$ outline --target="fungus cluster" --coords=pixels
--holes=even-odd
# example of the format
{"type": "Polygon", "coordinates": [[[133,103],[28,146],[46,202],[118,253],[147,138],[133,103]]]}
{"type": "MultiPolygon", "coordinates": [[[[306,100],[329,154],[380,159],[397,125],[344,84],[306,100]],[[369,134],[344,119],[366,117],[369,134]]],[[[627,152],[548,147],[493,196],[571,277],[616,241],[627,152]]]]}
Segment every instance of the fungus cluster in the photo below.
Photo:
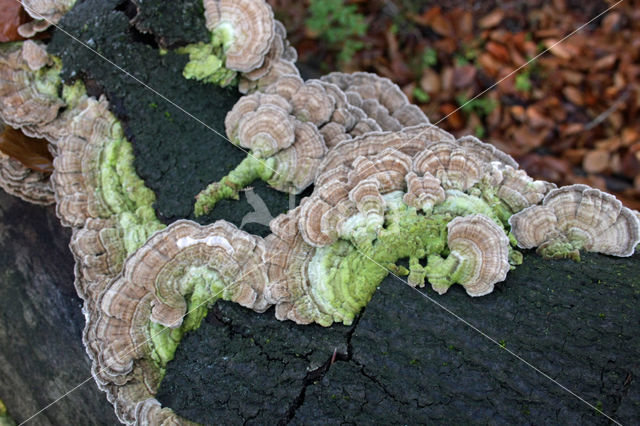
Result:
{"type": "Polygon", "coordinates": [[[34,20],[24,23],[18,28],[18,32],[22,37],[27,38],[32,37],[38,33],[47,30],[51,24],[57,24],[60,20],[75,4],[76,0],[21,0],[24,9],[34,20]]]}
{"type": "Polygon", "coordinates": [[[132,148],[105,98],[88,97],[82,84],[63,85],[59,78],[60,62],[47,54],[43,45],[30,41],[0,47],[0,118],[9,125],[48,140],[55,159],[51,181],[0,153],[0,184],[40,202],[49,201],[54,190],[57,213],[64,225],[74,228],[70,246],[76,260],[76,288],[83,300],[87,324],[83,339],[93,363],[93,377],[115,407],[119,420],[131,424],[190,424],[154,399],[164,372],[185,332],[197,328],[212,304],[219,299],[232,301],[261,313],[274,305],[276,318],[303,324],[351,323],[389,271],[408,276],[409,285],[424,286],[426,279],[440,295],[457,283],[471,296],[487,295],[523,257],[513,247],[537,248],[543,256],[578,258],[580,249],[629,257],[640,240],[639,214],[623,207],[614,197],[580,184],[558,189],[553,184],[530,178],[510,156],[472,137],[457,138],[431,124],[392,81],[367,73],[334,73],[317,80],[302,80],[294,63],[297,56],[286,40],[286,33],[264,1],[205,0],[205,17],[213,42],[183,48],[191,58],[183,75],[217,84],[230,84],[237,74],[244,95],[226,116],[225,129],[230,141],[250,153],[230,174],[201,192],[196,203],[196,214],[208,211],[222,198],[233,198],[255,179],[262,179],[280,191],[299,193],[313,183],[315,189],[300,205],[270,222],[271,234],[264,239],[247,233],[222,220],[205,227],[184,219],[165,227],[156,218],[152,206],[154,195],[134,173],[132,148]],[[397,264],[408,258],[408,269],[397,264]]]}
{"type": "Polygon", "coordinates": [[[580,250],[624,257],[632,255],[640,240],[639,222],[636,214],[611,195],[585,185],[578,184],[560,188],[550,192],[544,199],[541,205],[534,205],[511,217],[509,221],[520,248],[537,248],[537,252],[547,258],[565,258],[580,259],[580,250]]]}
{"type": "Polygon", "coordinates": [[[204,0],[206,26],[211,34],[211,41],[207,43],[199,43],[186,46],[177,51],[189,55],[190,60],[185,67],[183,74],[186,78],[191,78],[224,86],[231,85],[239,74],[240,78],[238,87],[241,92],[246,93],[269,84],[282,75],[300,75],[294,63],[297,59],[297,53],[289,44],[286,38],[286,30],[282,24],[274,18],[272,9],[266,2],[247,0],[204,0]]]}
{"type": "Polygon", "coordinates": [[[199,194],[195,207],[196,215],[204,214],[212,209],[219,200],[226,198],[237,198],[239,191],[256,179],[262,179],[278,190],[299,194],[312,183],[318,173],[318,168],[326,152],[340,143],[371,132],[397,130],[410,125],[428,123],[428,120],[418,108],[410,104],[398,86],[389,81],[368,73],[358,73],[357,80],[361,86],[354,86],[354,91],[345,93],[332,79],[343,85],[348,79],[346,74],[334,73],[327,79],[304,81],[296,75],[281,76],[270,85],[240,99],[227,116],[225,122],[226,132],[231,142],[250,151],[246,160],[219,182],[215,182],[199,194]],[[375,91],[368,92],[365,87],[377,87],[375,91]]]}

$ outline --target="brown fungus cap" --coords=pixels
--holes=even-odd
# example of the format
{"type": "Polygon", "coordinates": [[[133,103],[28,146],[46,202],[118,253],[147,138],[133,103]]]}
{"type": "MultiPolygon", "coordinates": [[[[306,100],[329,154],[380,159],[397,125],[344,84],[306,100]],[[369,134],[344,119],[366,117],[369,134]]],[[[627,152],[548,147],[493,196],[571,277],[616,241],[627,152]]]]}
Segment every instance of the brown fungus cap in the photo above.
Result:
{"type": "Polygon", "coordinates": [[[373,230],[378,230],[382,227],[385,205],[382,195],[393,191],[405,189],[405,176],[411,168],[411,158],[397,150],[388,149],[369,158],[362,156],[356,158],[349,168],[343,166],[329,170],[317,178],[314,193],[302,201],[300,208],[299,229],[307,244],[318,247],[331,244],[348,231],[343,227],[350,217],[360,212],[373,230]]]}
{"type": "Polygon", "coordinates": [[[107,282],[122,270],[126,253],[117,225],[113,219],[101,219],[89,218],[82,228],[74,228],[69,246],[76,262],[76,289],[91,310],[107,282]]]}
{"type": "Polygon", "coordinates": [[[22,25],[18,29],[18,33],[23,37],[28,38],[32,37],[39,32],[46,30],[52,24],[57,24],[60,20],[73,6],[76,0],[21,0],[22,5],[28,14],[35,19],[22,25]]]}
{"type": "Polygon", "coordinates": [[[268,53],[275,35],[274,20],[273,13],[270,6],[264,1],[260,0],[203,0],[207,28],[212,32],[224,26],[224,31],[230,31],[232,40],[229,45],[225,46],[226,64],[227,68],[245,73],[249,72],[258,68],[263,64],[265,57],[268,53]]]}
{"type": "Polygon", "coordinates": [[[526,208],[541,202],[547,193],[556,188],[555,184],[548,182],[539,180],[535,180],[528,176],[524,170],[516,170],[509,166],[505,166],[499,165],[497,168],[499,171],[501,179],[497,186],[496,194],[510,209],[514,214],[526,208]]]}
{"type": "Polygon", "coordinates": [[[417,209],[421,210],[426,213],[430,212],[434,206],[444,201],[446,197],[445,192],[441,185],[439,180],[429,173],[425,173],[422,177],[413,172],[409,172],[405,177],[407,187],[407,191],[403,198],[404,203],[417,209]]]}
{"type": "Polygon", "coordinates": [[[504,280],[510,268],[509,263],[509,241],[502,228],[486,216],[478,214],[456,218],[447,225],[448,232],[447,243],[450,250],[450,255],[458,258],[460,264],[459,268],[464,268],[464,272],[461,277],[459,283],[464,286],[467,293],[471,296],[482,296],[492,292],[496,283],[504,280]]]}
{"type": "MultiPolygon", "coordinates": [[[[102,293],[98,302],[99,313],[97,318],[90,318],[85,344],[95,350],[94,376],[103,387],[116,386],[110,393],[119,397],[121,408],[115,410],[131,415],[137,405],[154,395],[161,377],[160,370],[152,364],[154,344],[150,337],[150,321],[172,328],[180,326],[187,311],[187,297],[194,291],[193,282],[182,278],[192,270],[204,268],[216,275],[224,287],[211,296],[212,301],[219,296],[260,312],[270,307],[263,294],[267,283],[266,251],[263,240],[239,230],[234,226],[222,220],[207,226],[201,226],[193,222],[180,220],[154,235],[126,261],[122,272],[102,293]],[[129,400],[120,397],[129,394],[129,400]]],[[[204,291],[214,292],[211,287],[204,291]]]]}
{"type": "Polygon", "coordinates": [[[265,292],[266,299],[271,303],[275,304],[275,315],[278,320],[291,320],[299,324],[308,324],[321,321],[332,322],[332,316],[322,311],[311,290],[308,272],[308,266],[316,252],[316,248],[306,243],[299,230],[298,222],[302,208],[298,207],[285,214],[281,215],[271,221],[270,226],[272,233],[265,240],[266,247],[271,256],[268,261],[270,282],[265,292]]]}
{"type": "Polygon", "coordinates": [[[117,120],[110,112],[106,101],[102,96],[99,101],[89,97],[81,104],[85,108],[72,120],[68,134],[59,141],[58,146],[59,155],[54,159],[54,171],[52,179],[56,193],[56,211],[64,226],[81,227],[88,218],[107,218],[110,214],[109,208],[96,189],[100,186],[98,173],[100,157],[106,143],[112,139],[122,137],[121,129],[117,124],[117,120]]]}
{"type": "Polygon", "coordinates": [[[46,55],[43,46],[31,41],[8,45],[0,47],[0,92],[0,120],[15,128],[20,128],[26,126],[39,126],[53,121],[64,104],[58,96],[40,91],[37,85],[37,78],[31,66],[44,65],[48,62],[42,60],[42,54],[46,55]]]}
{"type": "Polygon", "coordinates": [[[25,201],[35,204],[42,205],[48,205],[55,202],[53,190],[49,178],[49,174],[38,172],[28,168],[18,161],[0,151],[0,187],[8,193],[18,197],[25,201]]]}
{"type": "Polygon", "coordinates": [[[275,33],[269,49],[261,66],[253,70],[241,74],[239,85],[239,89],[241,93],[249,93],[263,88],[276,81],[279,76],[288,75],[294,75],[299,76],[299,72],[295,64],[297,57],[297,51],[291,46],[286,38],[286,30],[284,26],[281,22],[274,20],[274,29],[275,33]]]}
{"type": "MultiPolygon", "coordinates": [[[[556,189],[548,193],[544,199],[542,205],[531,206],[512,216],[509,221],[520,248],[530,248],[537,247],[546,256],[554,256],[555,251],[554,246],[565,245],[564,251],[578,250],[583,248],[588,251],[618,256],[631,256],[640,241],[640,223],[635,214],[612,195],[584,185],[572,185],[556,189]]],[[[560,256],[575,257],[570,253],[561,253],[560,256]]]]}
{"type": "Polygon", "coordinates": [[[426,148],[437,142],[446,141],[455,142],[455,138],[445,131],[431,124],[427,124],[404,129],[398,132],[374,132],[365,134],[352,140],[345,140],[337,145],[329,152],[319,168],[318,175],[342,165],[350,166],[353,161],[359,156],[368,157],[378,154],[388,148],[399,151],[412,157],[426,148]]]}
{"type": "Polygon", "coordinates": [[[477,155],[472,151],[468,151],[462,148],[456,143],[448,141],[443,141],[438,143],[433,144],[415,156],[413,160],[413,171],[420,175],[430,173],[437,178],[445,189],[456,189],[464,191],[480,181],[488,164],[483,162],[483,158],[477,155]]]}
{"type": "Polygon", "coordinates": [[[349,74],[338,72],[334,72],[322,77],[322,80],[335,84],[344,91],[350,103],[355,106],[360,108],[385,131],[398,131],[406,127],[429,123],[428,119],[417,106],[410,104],[406,96],[398,86],[390,80],[372,73],[360,72],[349,74]]]}

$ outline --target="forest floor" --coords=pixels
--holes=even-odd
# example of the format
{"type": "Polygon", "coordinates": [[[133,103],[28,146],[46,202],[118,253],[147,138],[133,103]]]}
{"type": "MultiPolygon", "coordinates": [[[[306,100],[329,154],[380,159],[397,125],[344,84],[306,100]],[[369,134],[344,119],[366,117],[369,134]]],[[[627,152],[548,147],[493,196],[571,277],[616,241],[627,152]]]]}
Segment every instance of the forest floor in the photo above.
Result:
{"type": "Polygon", "coordinates": [[[269,0],[278,19],[282,20],[289,32],[289,39],[298,51],[302,70],[319,70],[323,73],[337,70],[375,72],[398,83],[410,99],[422,108],[431,121],[456,135],[473,134],[509,153],[533,176],[561,184],[584,183],[613,193],[631,208],[640,209],[640,6],[640,1],[623,1],[604,14],[614,1],[579,2],[574,0],[480,1],[454,0],[440,7],[436,1],[396,0],[391,1],[331,0],[269,0]],[[567,38],[562,39],[585,24],[584,28],[567,38]]]}

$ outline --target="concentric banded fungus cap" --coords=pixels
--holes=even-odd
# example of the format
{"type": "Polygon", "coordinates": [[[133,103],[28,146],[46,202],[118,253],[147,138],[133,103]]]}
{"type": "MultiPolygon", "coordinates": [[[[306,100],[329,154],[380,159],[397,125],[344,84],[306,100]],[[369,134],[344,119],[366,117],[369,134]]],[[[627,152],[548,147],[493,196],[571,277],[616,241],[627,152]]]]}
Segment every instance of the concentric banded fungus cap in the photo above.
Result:
{"type": "Polygon", "coordinates": [[[334,242],[341,236],[362,239],[373,240],[383,225],[385,205],[382,195],[393,191],[405,189],[405,178],[411,167],[411,158],[399,150],[388,149],[369,158],[361,156],[355,159],[350,168],[341,168],[330,170],[318,177],[316,188],[311,196],[303,200],[300,207],[299,225],[302,236],[308,244],[318,247],[328,245],[334,242]],[[361,231],[345,227],[348,219],[359,211],[362,216],[361,231]]]}
{"type": "Polygon", "coordinates": [[[413,160],[413,171],[419,175],[423,175],[429,173],[437,178],[445,189],[451,189],[466,190],[481,180],[486,168],[491,165],[483,161],[483,158],[479,156],[473,151],[468,151],[462,148],[456,143],[448,141],[443,141],[438,143],[435,143],[416,155],[413,160]]]}
{"type": "Polygon", "coordinates": [[[46,141],[39,141],[28,138],[21,132],[5,125],[0,120],[0,187],[10,194],[32,203],[42,205],[47,205],[55,202],[53,190],[49,178],[52,167],[47,149],[46,141]],[[22,161],[15,159],[20,157],[22,161]]]}
{"type": "Polygon", "coordinates": [[[510,208],[511,212],[516,213],[526,208],[541,202],[547,193],[556,188],[555,184],[548,182],[539,180],[535,180],[528,176],[524,170],[516,170],[510,166],[496,167],[501,177],[501,181],[497,185],[496,195],[510,208]]]}
{"type": "Polygon", "coordinates": [[[492,292],[496,283],[504,280],[510,268],[509,263],[509,240],[502,228],[486,216],[478,214],[455,218],[447,226],[448,232],[447,243],[450,250],[449,256],[444,261],[438,256],[429,256],[427,267],[427,276],[433,287],[439,294],[445,293],[451,284],[457,282],[464,286],[467,293],[471,296],[482,296],[492,292]]]}
{"type": "Polygon", "coordinates": [[[43,46],[31,41],[27,41],[23,43],[16,43],[0,46],[0,96],[0,102],[2,106],[0,110],[0,120],[15,128],[43,125],[54,120],[64,103],[57,97],[57,90],[60,83],[59,79],[54,78],[48,79],[47,73],[49,69],[45,66],[49,62],[44,60],[42,55],[47,56],[43,46]],[[35,70],[29,66],[42,66],[35,70]]]}
{"type": "Polygon", "coordinates": [[[74,256],[76,263],[76,289],[80,295],[84,299],[91,309],[107,282],[121,271],[126,253],[117,225],[113,219],[99,219],[89,218],[82,228],[74,228],[69,246],[74,256]]]}
{"type": "Polygon", "coordinates": [[[98,101],[92,98],[87,98],[83,104],[84,109],[73,118],[67,135],[58,142],[59,155],[53,160],[55,169],[52,178],[56,194],[56,211],[64,226],[80,227],[89,218],[109,217],[110,211],[108,206],[97,189],[100,185],[100,169],[99,165],[102,151],[109,141],[123,137],[122,129],[117,123],[116,119],[110,112],[106,101],[103,97],[98,101]]]}
{"type": "Polygon", "coordinates": [[[22,5],[27,13],[34,18],[34,21],[27,22],[18,28],[18,32],[22,37],[29,38],[33,36],[37,33],[46,30],[52,24],[57,24],[60,20],[72,7],[77,0],[21,0],[22,5]]]}
{"type": "Polygon", "coordinates": [[[154,398],[150,398],[137,405],[135,413],[136,423],[142,425],[180,426],[196,426],[196,424],[179,417],[170,409],[166,407],[163,408],[158,400],[154,398]]]}
{"type": "Polygon", "coordinates": [[[265,57],[262,65],[254,70],[241,74],[241,79],[239,83],[239,89],[241,93],[246,93],[263,88],[276,81],[279,76],[288,75],[294,75],[299,76],[299,72],[295,64],[297,57],[297,52],[289,43],[286,37],[286,30],[284,26],[281,22],[274,20],[274,26],[275,34],[271,43],[271,47],[265,57]]]}
{"type": "Polygon", "coordinates": [[[367,115],[380,125],[381,129],[385,131],[398,131],[405,127],[428,123],[428,119],[417,106],[410,104],[406,96],[398,86],[390,80],[371,73],[361,72],[350,74],[334,72],[320,78],[323,80],[335,84],[345,92],[348,100],[351,104],[364,110],[367,115]]]}
{"type": "Polygon", "coordinates": [[[8,193],[18,197],[25,201],[35,204],[44,205],[48,205],[55,202],[53,190],[48,175],[31,170],[18,161],[12,158],[0,151],[0,187],[8,193]]]}
{"type": "Polygon", "coordinates": [[[317,250],[306,243],[299,232],[298,225],[300,206],[284,214],[280,215],[271,221],[270,226],[272,233],[264,240],[269,254],[268,264],[269,284],[265,291],[265,297],[269,303],[275,304],[275,315],[278,320],[291,320],[299,324],[308,324],[312,322],[331,322],[331,316],[320,311],[311,291],[308,275],[308,265],[317,250]]]}
{"type": "Polygon", "coordinates": [[[413,171],[404,176],[407,184],[407,191],[403,198],[404,203],[410,206],[428,213],[436,205],[444,201],[446,197],[445,192],[441,185],[439,180],[429,173],[425,173],[424,176],[418,176],[413,171]]]}
{"type": "Polygon", "coordinates": [[[207,302],[212,303],[218,298],[230,300],[260,312],[269,307],[263,295],[267,280],[267,273],[264,242],[261,238],[250,235],[223,221],[203,227],[193,222],[182,220],[155,234],[126,261],[122,272],[102,293],[99,300],[99,317],[88,325],[86,345],[96,349],[95,379],[103,385],[114,384],[120,386],[117,391],[121,395],[131,385],[131,395],[141,399],[121,402],[129,407],[126,411],[131,411],[141,401],[153,396],[160,379],[160,369],[171,358],[180,337],[158,337],[152,332],[160,326],[189,330],[200,320],[192,319],[190,315],[204,315],[207,302]],[[135,385],[139,381],[145,383],[151,394],[136,390],[135,385]],[[196,303],[187,311],[190,302],[196,303]],[[173,350],[163,345],[173,345],[173,350]]]}
{"type": "Polygon", "coordinates": [[[223,38],[226,42],[224,47],[226,58],[226,67],[238,71],[245,73],[256,69],[262,65],[265,57],[270,50],[272,41],[275,35],[274,20],[273,13],[270,6],[264,0],[204,0],[206,26],[211,32],[224,34],[223,38]]]}
{"type": "Polygon", "coordinates": [[[456,139],[449,133],[431,124],[427,124],[404,129],[399,132],[377,132],[369,133],[353,139],[341,142],[330,150],[318,170],[318,175],[342,165],[350,166],[353,161],[359,156],[370,157],[379,153],[388,148],[392,148],[412,157],[437,142],[448,141],[455,143],[456,139]]]}
{"type": "Polygon", "coordinates": [[[624,257],[632,255],[636,246],[640,241],[640,224],[635,214],[612,195],[584,185],[572,185],[552,190],[544,199],[542,205],[531,206],[512,216],[509,221],[512,231],[518,242],[518,246],[522,248],[539,247],[538,251],[545,257],[568,257],[579,259],[578,250],[583,249],[588,251],[624,257]]]}

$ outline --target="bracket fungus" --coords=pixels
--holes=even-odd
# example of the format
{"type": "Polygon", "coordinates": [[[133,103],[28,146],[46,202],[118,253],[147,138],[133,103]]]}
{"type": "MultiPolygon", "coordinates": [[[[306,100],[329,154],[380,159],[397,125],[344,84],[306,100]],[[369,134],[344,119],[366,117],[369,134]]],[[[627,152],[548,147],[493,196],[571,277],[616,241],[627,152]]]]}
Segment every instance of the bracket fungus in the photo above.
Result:
{"type": "Polygon", "coordinates": [[[509,261],[509,240],[502,229],[492,220],[480,214],[461,217],[457,217],[447,224],[448,233],[447,242],[450,252],[446,260],[437,255],[429,256],[426,271],[427,276],[434,289],[440,294],[445,293],[451,284],[456,283],[463,285],[470,296],[483,296],[493,291],[494,284],[504,280],[510,268],[509,261]]]}
{"type": "Polygon", "coordinates": [[[227,115],[225,122],[226,132],[231,142],[244,148],[250,149],[250,153],[243,162],[220,181],[211,184],[197,196],[195,207],[196,216],[211,210],[219,200],[226,198],[237,198],[240,190],[256,179],[263,179],[276,189],[291,193],[300,193],[311,184],[316,176],[318,168],[326,153],[327,147],[360,134],[381,129],[373,121],[367,118],[363,111],[348,104],[344,93],[335,85],[318,80],[303,81],[300,77],[289,75],[280,78],[262,92],[256,92],[241,98],[227,115]]]}
{"type": "Polygon", "coordinates": [[[248,93],[261,88],[273,82],[281,75],[300,75],[294,64],[297,59],[297,54],[286,38],[286,30],[280,22],[274,19],[273,12],[269,4],[264,1],[240,0],[204,0],[206,25],[211,34],[211,41],[207,43],[198,43],[179,48],[179,52],[189,54],[190,61],[186,66],[183,73],[185,77],[226,86],[236,80],[236,74],[240,74],[239,90],[243,93],[248,93]]]}
{"type": "Polygon", "coordinates": [[[631,256],[640,241],[640,223],[636,215],[613,196],[590,187],[578,184],[555,189],[546,196],[540,205],[535,205],[525,209],[510,218],[511,227],[520,247],[525,248],[538,247],[537,252],[547,258],[565,258],[580,259],[579,250],[584,250],[617,256],[631,256]]]}
{"type": "Polygon", "coordinates": [[[28,136],[38,136],[30,132],[29,128],[52,122],[57,116],[64,103],[58,96],[58,90],[61,84],[58,74],[61,68],[60,62],[48,57],[43,46],[32,41],[27,41],[20,43],[14,43],[0,46],[0,100],[3,106],[0,110],[0,119],[7,124],[15,128],[22,128],[28,136]]]}
{"type": "Polygon", "coordinates": [[[187,331],[198,327],[209,307],[219,298],[236,302],[262,313],[269,305],[264,298],[264,290],[267,283],[267,253],[264,241],[260,238],[239,230],[235,226],[223,221],[203,227],[190,221],[181,220],[155,234],[125,262],[122,272],[104,290],[99,297],[97,319],[90,321],[87,334],[87,345],[95,350],[94,359],[97,363],[94,369],[95,379],[105,388],[115,385],[117,395],[124,394],[118,415],[124,421],[132,421],[135,417],[137,405],[153,397],[161,380],[167,362],[171,360],[182,335],[187,331]]]}
{"type": "Polygon", "coordinates": [[[46,141],[29,138],[20,131],[4,125],[0,120],[0,187],[9,193],[31,203],[46,205],[54,203],[54,196],[49,177],[53,167],[51,163],[51,155],[48,150],[46,141]]]}
{"type": "Polygon", "coordinates": [[[0,187],[8,193],[24,200],[35,204],[48,205],[55,202],[53,191],[49,178],[49,175],[41,172],[35,171],[25,166],[20,162],[0,151],[0,187]]]}
{"type": "Polygon", "coordinates": [[[262,64],[275,35],[275,31],[273,23],[273,13],[269,5],[264,1],[236,0],[204,0],[205,15],[207,28],[221,39],[225,51],[227,67],[242,72],[248,72],[257,68],[262,64]]]}
{"type": "Polygon", "coordinates": [[[376,74],[363,72],[348,73],[333,72],[320,79],[334,84],[344,91],[349,103],[360,108],[384,130],[393,131],[398,131],[404,128],[430,122],[419,107],[410,103],[400,87],[387,78],[381,77],[376,74]]]}
{"type": "MultiPolygon", "coordinates": [[[[47,54],[44,45],[30,41],[0,47],[0,118],[13,127],[47,139],[54,157],[51,181],[0,152],[0,186],[37,202],[49,202],[54,191],[57,213],[63,224],[73,228],[70,247],[76,261],[76,289],[85,302],[83,309],[88,322],[82,339],[93,362],[92,373],[99,387],[106,392],[121,422],[145,424],[191,424],[154,398],[166,368],[185,332],[197,328],[214,302],[222,298],[262,313],[274,304],[276,318],[303,324],[351,324],[389,271],[407,276],[410,286],[424,286],[426,279],[440,295],[459,282],[470,296],[488,295],[519,260],[512,244],[524,248],[536,247],[543,256],[578,258],[580,249],[628,257],[640,241],[639,218],[612,196],[580,184],[555,190],[555,185],[530,178],[509,155],[468,135],[458,139],[436,126],[390,80],[367,73],[333,73],[318,80],[302,80],[295,65],[297,54],[287,41],[284,26],[273,18],[271,7],[263,0],[204,0],[205,15],[212,42],[180,48],[191,57],[183,75],[225,86],[237,77],[242,97],[225,118],[225,130],[231,142],[251,152],[229,174],[200,193],[195,206],[196,216],[210,210],[220,199],[235,198],[243,187],[260,178],[279,191],[299,193],[314,183],[314,190],[300,205],[270,221],[271,234],[264,239],[247,233],[222,220],[205,226],[183,219],[166,226],[159,222],[152,207],[155,196],[135,173],[132,147],[105,97],[90,97],[81,82],[65,86],[60,79],[61,61],[47,54]],[[397,264],[408,258],[408,268],[397,264]]],[[[74,1],[48,1],[48,15],[54,22],[74,1]]]]}
{"type": "Polygon", "coordinates": [[[57,24],[60,20],[75,4],[76,0],[20,0],[26,12],[35,19],[23,24],[18,28],[18,33],[23,37],[28,38],[32,37],[38,33],[47,30],[51,24],[57,24]]]}

